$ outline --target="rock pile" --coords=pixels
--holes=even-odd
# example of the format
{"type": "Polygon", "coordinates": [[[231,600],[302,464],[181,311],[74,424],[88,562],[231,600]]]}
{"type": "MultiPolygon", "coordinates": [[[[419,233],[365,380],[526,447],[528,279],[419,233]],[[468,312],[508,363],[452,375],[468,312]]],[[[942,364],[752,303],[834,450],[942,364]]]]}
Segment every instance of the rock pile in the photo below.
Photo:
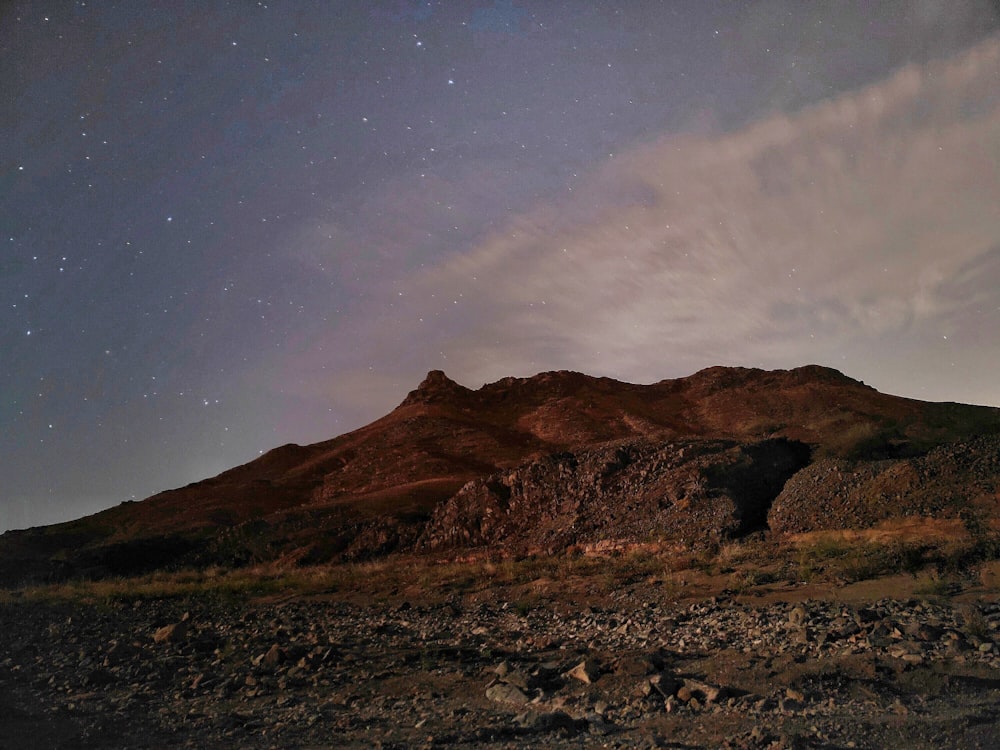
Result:
{"type": "Polygon", "coordinates": [[[816,601],[748,605],[724,598],[679,605],[624,590],[612,605],[579,609],[560,602],[527,607],[503,601],[359,606],[310,600],[264,605],[211,601],[155,601],[73,608],[20,602],[0,608],[4,647],[0,657],[0,718],[8,743],[25,737],[54,746],[108,747],[499,747],[886,747],[977,746],[1000,718],[1000,604],[953,605],[885,599],[861,605],[816,601]]]}
{"type": "Polygon", "coordinates": [[[939,446],[923,456],[906,459],[863,461],[824,460],[815,462],[792,477],[775,500],[768,516],[769,528],[780,533],[793,533],[829,529],[855,529],[869,527],[884,519],[905,516],[944,518],[968,514],[996,517],[1000,494],[1000,436],[992,435],[970,441],[939,446]]]}
{"type": "Polygon", "coordinates": [[[560,551],[571,545],[593,543],[611,539],[640,543],[654,537],[694,546],[715,543],[724,538],[744,534],[764,526],[768,508],[787,480],[809,461],[809,449],[801,443],[781,439],[749,443],[710,440],[668,443],[645,441],[628,441],[587,450],[550,455],[469,483],[454,496],[437,507],[418,544],[426,550],[487,545],[515,550],[560,551]]]}

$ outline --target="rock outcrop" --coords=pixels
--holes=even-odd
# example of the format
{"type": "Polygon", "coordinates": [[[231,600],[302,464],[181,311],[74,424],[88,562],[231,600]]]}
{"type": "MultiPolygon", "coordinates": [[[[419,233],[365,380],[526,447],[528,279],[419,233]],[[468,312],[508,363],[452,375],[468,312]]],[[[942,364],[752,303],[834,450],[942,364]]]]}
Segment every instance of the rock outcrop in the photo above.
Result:
{"type": "Polygon", "coordinates": [[[771,529],[781,534],[836,529],[864,529],[891,518],[914,516],[937,518],[965,518],[970,525],[1000,518],[1000,436],[990,436],[937,447],[925,455],[907,459],[864,461],[820,460],[805,468],[790,479],[771,507],[768,518],[771,529]]]}
{"type": "Polygon", "coordinates": [[[748,444],[708,440],[665,444],[646,441],[632,441],[584,451],[553,454],[469,483],[435,511],[421,538],[420,546],[427,549],[486,546],[513,551],[560,551],[572,545],[585,545],[610,540],[636,544],[658,538],[696,547],[763,528],[769,506],[790,476],[807,464],[810,452],[806,445],[781,439],[748,444]]]}

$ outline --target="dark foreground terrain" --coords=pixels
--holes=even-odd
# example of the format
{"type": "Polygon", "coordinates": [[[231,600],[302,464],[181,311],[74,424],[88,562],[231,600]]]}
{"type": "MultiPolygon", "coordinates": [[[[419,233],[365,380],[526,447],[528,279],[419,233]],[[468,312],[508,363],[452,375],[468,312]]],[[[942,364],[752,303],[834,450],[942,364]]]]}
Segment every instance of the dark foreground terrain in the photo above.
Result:
{"type": "Polygon", "coordinates": [[[847,584],[835,577],[805,583],[762,572],[743,563],[674,571],[654,555],[558,563],[470,564],[387,573],[391,567],[354,568],[349,579],[327,571],[306,586],[279,578],[235,585],[164,578],[12,593],[0,604],[0,747],[103,748],[235,747],[254,748],[478,747],[881,748],[997,747],[1000,721],[1000,614],[989,566],[945,580],[925,571],[847,584]]]}

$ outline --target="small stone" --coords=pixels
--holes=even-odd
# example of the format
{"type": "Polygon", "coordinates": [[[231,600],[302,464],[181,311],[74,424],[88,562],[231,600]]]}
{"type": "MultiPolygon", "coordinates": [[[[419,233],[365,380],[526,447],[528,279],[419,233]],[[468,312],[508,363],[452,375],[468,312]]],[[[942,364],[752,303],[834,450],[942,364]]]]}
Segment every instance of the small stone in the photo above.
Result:
{"type": "Polygon", "coordinates": [[[598,677],[600,673],[599,665],[593,659],[586,659],[578,664],[566,673],[568,677],[571,677],[587,684],[593,683],[598,677]]]}
{"type": "Polygon", "coordinates": [[[661,673],[650,678],[649,683],[660,695],[666,698],[675,695],[682,683],[675,678],[665,673],[661,673]]]}
{"type": "Polygon", "coordinates": [[[918,629],[915,636],[922,641],[928,641],[935,642],[941,639],[945,633],[944,628],[924,623],[918,629]]]}
{"type": "Polygon", "coordinates": [[[260,659],[260,663],[265,666],[273,669],[282,663],[285,657],[284,651],[275,643],[260,659]]]}
{"type": "Polygon", "coordinates": [[[500,678],[502,682],[515,686],[523,690],[527,690],[529,687],[529,681],[527,676],[520,670],[511,670],[501,678],[500,678]]]}
{"type": "Polygon", "coordinates": [[[577,722],[585,722],[588,730],[591,734],[600,735],[606,735],[612,733],[615,729],[614,725],[607,721],[603,715],[595,713],[589,713],[582,719],[577,722]]]}
{"type": "Polygon", "coordinates": [[[528,703],[529,699],[527,695],[518,687],[505,683],[499,683],[490,687],[486,691],[486,697],[495,702],[522,705],[528,703]]]}
{"type": "Polygon", "coordinates": [[[678,691],[678,697],[680,697],[680,690],[687,689],[693,697],[700,699],[705,703],[714,703],[726,695],[724,688],[708,684],[697,680],[685,679],[684,684],[678,691]]]}
{"type": "Polygon", "coordinates": [[[793,626],[800,626],[804,624],[808,616],[808,612],[805,607],[801,605],[797,605],[789,612],[788,619],[789,624],[793,626]]]}
{"type": "Polygon", "coordinates": [[[153,633],[153,641],[156,643],[171,643],[178,642],[185,639],[189,628],[187,619],[182,619],[180,622],[169,624],[160,628],[153,633]]]}
{"type": "Polygon", "coordinates": [[[557,729],[579,729],[584,722],[579,722],[563,711],[559,710],[548,712],[540,712],[531,710],[515,717],[514,722],[523,728],[539,731],[549,731],[557,729]]]}
{"type": "Polygon", "coordinates": [[[632,693],[633,696],[643,698],[648,697],[653,691],[653,687],[649,680],[644,680],[636,686],[632,693]]]}

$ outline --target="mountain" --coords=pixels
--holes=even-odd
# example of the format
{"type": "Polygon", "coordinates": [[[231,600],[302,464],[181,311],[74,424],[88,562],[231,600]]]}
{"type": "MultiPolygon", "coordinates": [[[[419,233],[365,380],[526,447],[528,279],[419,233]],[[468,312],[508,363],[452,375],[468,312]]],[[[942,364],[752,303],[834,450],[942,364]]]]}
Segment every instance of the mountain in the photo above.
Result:
{"type": "MultiPolygon", "coordinates": [[[[301,563],[368,558],[396,551],[445,552],[484,545],[514,553],[658,538],[694,546],[769,528],[774,510],[783,509],[777,525],[790,532],[824,524],[825,514],[801,488],[801,477],[834,465],[844,476],[860,465],[882,477],[884,468],[926,460],[937,449],[1000,433],[1000,409],[919,401],[883,394],[830,368],[810,366],[778,371],[718,367],[644,386],[562,371],[499,380],[472,391],[434,370],[393,411],[371,424],[331,440],[306,446],[288,444],[218,476],[71,522],[4,534],[0,539],[0,581],[134,573],[174,565],[240,565],[265,559],[301,563]],[[782,497],[786,487],[799,487],[797,494],[782,497]]],[[[976,500],[995,492],[999,470],[976,465],[976,500]]],[[[955,469],[952,508],[967,500],[961,489],[965,474],[955,469]]],[[[996,446],[988,440],[976,449],[988,458],[996,446]]],[[[874,523],[885,514],[867,514],[859,523],[874,523]]],[[[836,497],[836,486],[826,482],[824,492],[836,497]]],[[[894,507],[908,507],[899,491],[894,507]]],[[[844,511],[840,524],[856,518],[844,511]]],[[[964,451],[953,448],[953,464],[964,451]]]]}

